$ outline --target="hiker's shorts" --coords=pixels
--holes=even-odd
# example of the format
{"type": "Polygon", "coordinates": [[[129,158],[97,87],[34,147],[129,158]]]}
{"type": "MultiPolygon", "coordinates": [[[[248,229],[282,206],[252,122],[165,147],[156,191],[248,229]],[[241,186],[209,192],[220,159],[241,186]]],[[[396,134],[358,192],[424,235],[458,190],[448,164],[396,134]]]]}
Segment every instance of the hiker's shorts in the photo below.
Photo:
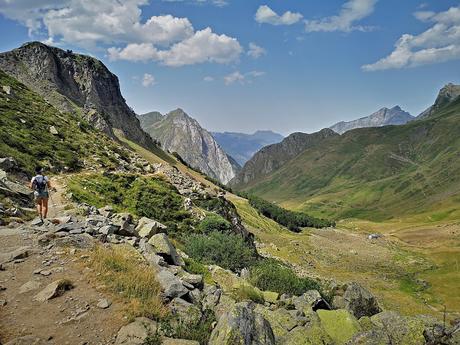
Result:
{"type": "Polygon", "coordinates": [[[45,191],[46,192],[39,192],[35,191],[34,193],[35,201],[38,202],[44,199],[48,199],[49,197],[49,193],[45,191]]]}

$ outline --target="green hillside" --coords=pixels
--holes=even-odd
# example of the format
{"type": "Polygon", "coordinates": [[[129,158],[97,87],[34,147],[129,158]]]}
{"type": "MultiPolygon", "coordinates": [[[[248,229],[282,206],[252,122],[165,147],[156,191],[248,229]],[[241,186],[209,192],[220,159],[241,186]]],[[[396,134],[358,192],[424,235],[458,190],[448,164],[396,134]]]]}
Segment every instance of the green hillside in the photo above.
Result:
{"type": "Polygon", "coordinates": [[[0,108],[1,112],[0,121],[0,157],[14,157],[23,171],[32,174],[35,164],[42,164],[55,171],[69,171],[76,170],[89,165],[97,165],[107,168],[116,167],[117,161],[113,157],[114,152],[123,157],[126,151],[113,141],[90,126],[82,119],[70,114],[62,113],[24,85],[0,70],[0,108]]]}
{"type": "Polygon", "coordinates": [[[349,218],[353,217],[374,220],[383,220],[401,216],[431,212],[435,220],[459,217],[460,193],[460,99],[438,110],[428,118],[400,126],[389,126],[378,128],[355,129],[340,136],[325,139],[322,144],[307,150],[270,175],[249,184],[236,186],[241,190],[245,190],[272,201],[278,202],[289,208],[305,211],[317,216],[341,218],[349,218]]]}

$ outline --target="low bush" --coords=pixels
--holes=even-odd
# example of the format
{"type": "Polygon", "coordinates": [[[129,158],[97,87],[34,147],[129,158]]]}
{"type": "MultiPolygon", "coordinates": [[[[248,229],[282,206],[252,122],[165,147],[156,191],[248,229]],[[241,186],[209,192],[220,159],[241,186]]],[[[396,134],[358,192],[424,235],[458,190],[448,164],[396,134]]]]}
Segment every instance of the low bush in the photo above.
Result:
{"type": "Polygon", "coordinates": [[[308,278],[300,278],[289,268],[274,260],[267,259],[263,259],[258,261],[255,265],[250,268],[250,282],[255,286],[264,291],[272,291],[280,293],[280,294],[287,293],[294,295],[300,295],[309,290],[315,289],[316,290],[320,290],[320,286],[318,282],[308,278]]]}
{"type": "Polygon", "coordinates": [[[214,280],[212,278],[211,274],[205,265],[202,264],[191,258],[186,258],[185,260],[184,258],[186,271],[193,274],[198,274],[203,276],[203,279],[205,283],[210,284],[214,284],[214,280]]]}
{"type": "Polygon", "coordinates": [[[251,266],[255,261],[257,257],[257,254],[255,249],[248,246],[242,237],[234,234],[225,234],[217,232],[213,232],[208,235],[193,235],[186,239],[185,244],[185,250],[188,255],[199,262],[206,264],[215,264],[227,269],[237,272],[239,272],[242,268],[251,266]]]}
{"type": "Polygon", "coordinates": [[[231,224],[227,220],[220,216],[216,214],[210,214],[206,216],[206,218],[201,221],[197,228],[198,231],[203,234],[208,234],[214,232],[228,233],[231,229],[231,224]]]}

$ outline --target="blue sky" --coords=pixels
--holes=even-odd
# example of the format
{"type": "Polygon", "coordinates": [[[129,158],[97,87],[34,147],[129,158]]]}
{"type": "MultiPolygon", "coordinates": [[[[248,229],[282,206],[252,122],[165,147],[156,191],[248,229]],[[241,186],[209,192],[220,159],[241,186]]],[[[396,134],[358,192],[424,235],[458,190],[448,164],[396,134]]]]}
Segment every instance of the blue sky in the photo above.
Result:
{"type": "Polygon", "coordinates": [[[26,41],[39,40],[64,48],[92,55],[102,60],[120,79],[123,94],[129,104],[139,113],[156,110],[165,113],[180,106],[209,130],[250,132],[260,129],[269,129],[285,134],[296,131],[313,132],[342,120],[349,120],[368,115],[384,106],[391,107],[397,104],[415,116],[433,102],[439,89],[448,82],[460,83],[460,2],[451,0],[282,0],[274,1],[238,0],[0,0],[0,29],[3,34],[0,43],[0,51],[13,49],[26,41]]]}

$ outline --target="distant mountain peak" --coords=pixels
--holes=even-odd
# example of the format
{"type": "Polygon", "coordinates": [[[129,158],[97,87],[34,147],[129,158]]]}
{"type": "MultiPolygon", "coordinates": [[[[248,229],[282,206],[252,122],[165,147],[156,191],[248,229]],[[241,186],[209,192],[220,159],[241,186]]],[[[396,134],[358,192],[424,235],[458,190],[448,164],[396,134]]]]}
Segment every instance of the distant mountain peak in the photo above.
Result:
{"type": "Polygon", "coordinates": [[[153,112],[138,116],[144,130],[154,138],[160,141],[163,148],[171,152],[176,152],[189,164],[193,167],[198,169],[210,176],[217,179],[223,183],[226,183],[236,175],[240,168],[238,164],[234,161],[232,157],[228,156],[206,129],[202,128],[198,121],[189,115],[181,108],[177,108],[163,116],[157,112],[153,112]]]}
{"type": "Polygon", "coordinates": [[[406,111],[402,110],[400,106],[398,105],[391,108],[384,107],[375,112],[371,115],[347,122],[343,121],[339,122],[329,128],[340,134],[342,134],[350,130],[358,128],[373,127],[379,127],[389,125],[401,125],[413,120],[414,117],[406,111]]]}

